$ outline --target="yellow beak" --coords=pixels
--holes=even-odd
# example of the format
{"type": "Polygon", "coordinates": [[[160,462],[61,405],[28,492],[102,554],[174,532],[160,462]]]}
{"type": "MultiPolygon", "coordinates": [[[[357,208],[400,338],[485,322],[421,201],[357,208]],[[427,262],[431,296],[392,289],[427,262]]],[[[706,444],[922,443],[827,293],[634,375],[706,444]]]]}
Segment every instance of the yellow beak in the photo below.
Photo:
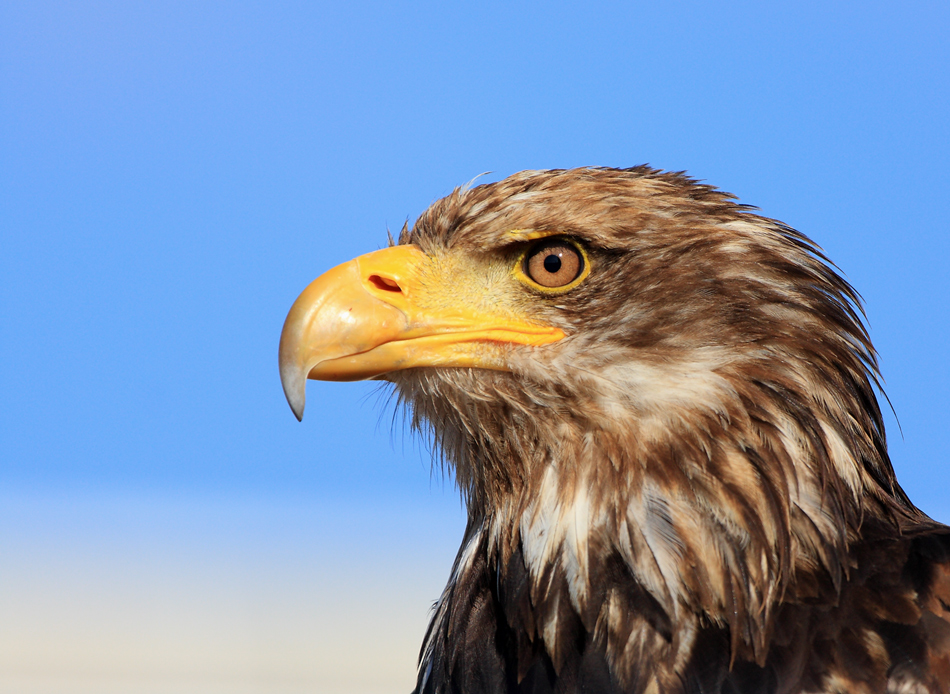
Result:
{"type": "Polygon", "coordinates": [[[398,370],[419,367],[470,367],[507,370],[506,345],[542,345],[560,340],[565,334],[557,327],[533,324],[481,296],[467,296],[432,258],[413,245],[400,245],[363,255],[330,270],[313,281],[294,302],[282,328],[279,351],[279,366],[284,393],[298,420],[303,418],[306,379],[345,381],[368,379],[398,370]]]}

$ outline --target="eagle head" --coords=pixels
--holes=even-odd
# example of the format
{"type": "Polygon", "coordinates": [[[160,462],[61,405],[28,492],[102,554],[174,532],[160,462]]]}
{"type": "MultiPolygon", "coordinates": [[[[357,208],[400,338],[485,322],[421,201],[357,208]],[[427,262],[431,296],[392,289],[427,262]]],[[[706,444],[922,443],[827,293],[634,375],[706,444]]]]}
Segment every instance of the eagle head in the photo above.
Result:
{"type": "Polygon", "coordinates": [[[876,357],[861,319],[858,295],[805,236],[682,174],[639,167],[623,170],[594,168],[522,172],[499,182],[456,191],[434,204],[392,246],[333,268],[305,289],[290,311],[281,336],[280,367],[285,393],[297,417],[303,416],[305,379],[390,381],[416,428],[431,436],[467,500],[468,524],[460,552],[423,646],[418,691],[545,691],[587,686],[594,691],[690,691],[685,682],[819,681],[822,674],[791,654],[812,636],[803,604],[837,609],[861,562],[854,549],[929,522],[903,495],[889,461],[877,398],[876,357]]]}

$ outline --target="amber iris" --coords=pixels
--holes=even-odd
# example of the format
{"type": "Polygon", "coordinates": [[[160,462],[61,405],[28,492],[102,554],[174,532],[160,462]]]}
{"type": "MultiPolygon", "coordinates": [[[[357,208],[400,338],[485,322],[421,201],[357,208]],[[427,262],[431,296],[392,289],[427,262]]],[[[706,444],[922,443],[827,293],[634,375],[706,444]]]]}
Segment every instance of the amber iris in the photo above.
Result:
{"type": "Polygon", "coordinates": [[[579,276],[583,269],[583,257],[577,248],[571,243],[563,239],[543,240],[529,251],[525,259],[525,273],[531,280],[544,287],[553,288],[562,287],[572,282],[579,276]]]}

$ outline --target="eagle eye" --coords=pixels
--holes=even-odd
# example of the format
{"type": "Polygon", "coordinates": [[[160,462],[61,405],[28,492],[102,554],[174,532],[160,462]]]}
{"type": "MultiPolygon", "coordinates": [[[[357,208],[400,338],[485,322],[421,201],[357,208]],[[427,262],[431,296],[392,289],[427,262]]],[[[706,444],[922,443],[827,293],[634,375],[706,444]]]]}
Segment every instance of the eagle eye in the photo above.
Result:
{"type": "Polygon", "coordinates": [[[563,288],[575,281],[581,276],[585,268],[584,256],[574,244],[564,239],[545,239],[533,246],[525,256],[523,270],[524,274],[532,281],[545,288],[563,288]]]}

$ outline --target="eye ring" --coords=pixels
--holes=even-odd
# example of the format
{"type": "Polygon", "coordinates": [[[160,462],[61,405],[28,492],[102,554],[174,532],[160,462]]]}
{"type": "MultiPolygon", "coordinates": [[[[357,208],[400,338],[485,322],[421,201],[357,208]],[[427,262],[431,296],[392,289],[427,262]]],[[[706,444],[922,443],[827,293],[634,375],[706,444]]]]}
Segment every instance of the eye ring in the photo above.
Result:
{"type": "Polygon", "coordinates": [[[582,246],[570,239],[560,236],[554,236],[541,239],[527,248],[520,257],[516,269],[516,274],[520,280],[535,289],[548,293],[562,293],[574,288],[586,278],[590,271],[590,266],[587,255],[582,246]]]}

